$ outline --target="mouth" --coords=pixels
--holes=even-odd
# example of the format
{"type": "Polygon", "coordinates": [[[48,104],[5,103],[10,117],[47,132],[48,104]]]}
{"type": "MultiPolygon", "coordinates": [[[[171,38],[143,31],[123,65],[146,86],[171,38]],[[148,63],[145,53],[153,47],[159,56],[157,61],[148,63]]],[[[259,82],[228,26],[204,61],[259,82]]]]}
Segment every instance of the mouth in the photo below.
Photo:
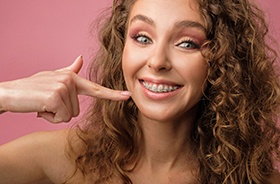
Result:
{"type": "Polygon", "coordinates": [[[149,81],[140,80],[140,81],[147,90],[157,93],[166,93],[174,91],[180,88],[182,86],[178,85],[162,84],[158,83],[148,82],[149,81]]]}

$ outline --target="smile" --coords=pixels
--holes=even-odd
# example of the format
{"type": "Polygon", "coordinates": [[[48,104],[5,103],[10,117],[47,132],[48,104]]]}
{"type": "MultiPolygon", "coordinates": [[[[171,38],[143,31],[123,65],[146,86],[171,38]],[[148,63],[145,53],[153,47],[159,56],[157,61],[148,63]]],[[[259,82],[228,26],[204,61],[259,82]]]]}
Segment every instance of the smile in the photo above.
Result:
{"type": "Polygon", "coordinates": [[[144,87],[150,91],[158,93],[165,93],[174,91],[178,89],[179,88],[181,87],[177,85],[172,85],[160,84],[150,83],[152,82],[141,81],[144,87]]]}

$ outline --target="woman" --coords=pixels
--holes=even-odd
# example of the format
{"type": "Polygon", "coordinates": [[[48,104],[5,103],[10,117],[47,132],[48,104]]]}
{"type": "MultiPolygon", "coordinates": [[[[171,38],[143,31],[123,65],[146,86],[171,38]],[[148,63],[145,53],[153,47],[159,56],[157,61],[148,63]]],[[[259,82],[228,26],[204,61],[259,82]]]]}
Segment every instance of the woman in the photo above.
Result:
{"type": "Polygon", "coordinates": [[[276,54],[265,41],[267,29],[260,10],[246,0],[227,1],[207,0],[175,0],[171,1],[157,0],[115,0],[112,7],[112,15],[104,22],[100,34],[101,47],[93,63],[90,78],[101,86],[76,76],[82,65],[81,56],[69,67],[53,72],[42,72],[28,78],[0,84],[2,111],[24,112],[37,111],[39,116],[55,123],[68,121],[79,113],[77,94],[87,95],[96,97],[85,119],[76,129],[53,132],[41,132],[24,137],[0,148],[0,183],[151,183],[277,183],[280,179],[273,167],[273,159],[278,157],[279,129],[275,126],[279,108],[279,81],[273,62],[276,58],[276,54]],[[31,92],[36,95],[28,97],[31,92]]]}

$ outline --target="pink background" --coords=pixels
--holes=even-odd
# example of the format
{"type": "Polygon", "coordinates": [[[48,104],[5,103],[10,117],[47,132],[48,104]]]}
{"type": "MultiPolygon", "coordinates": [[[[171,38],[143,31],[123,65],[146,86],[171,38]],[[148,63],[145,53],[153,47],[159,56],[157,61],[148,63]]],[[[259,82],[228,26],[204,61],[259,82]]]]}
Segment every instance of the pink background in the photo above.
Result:
{"type": "MultiPolygon", "coordinates": [[[[90,25],[101,11],[110,4],[113,0],[1,0],[0,3],[0,64],[0,82],[3,81],[29,76],[39,71],[46,70],[54,70],[69,65],[81,53],[84,57],[85,63],[89,61],[96,47],[94,38],[90,33],[90,25]]],[[[72,123],[66,124],[54,125],[37,118],[35,113],[23,114],[19,114],[5,113],[0,116],[0,145],[21,136],[35,131],[60,129],[67,127],[72,123]]],[[[280,41],[279,31],[280,29],[280,16],[279,11],[280,5],[280,1],[272,0],[260,0],[263,7],[266,11],[271,27],[271,33],[280,41]]],[[[79,75],[85,76],[86,65],[79,75]]],[[[84,106],[85,100],[81,98],[81,105],[84,106]]]]}

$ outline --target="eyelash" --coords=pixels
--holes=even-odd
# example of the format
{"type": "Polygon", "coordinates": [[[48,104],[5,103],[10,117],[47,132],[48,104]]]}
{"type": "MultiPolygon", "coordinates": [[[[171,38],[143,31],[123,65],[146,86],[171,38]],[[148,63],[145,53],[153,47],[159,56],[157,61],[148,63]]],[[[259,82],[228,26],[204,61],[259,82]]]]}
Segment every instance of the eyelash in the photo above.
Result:
{"type": "Polygon", "coordinates": [[[202,47],[200,45],[195,42],[191,39],[187,39],[182,41],[179,43],[175,45],[178,46],[184,49],[199,49],[202,47]],[[187,44],[187,46],[181,47],[183,46],[179,46],[182,44],[187,44]]]}
{"type": "Polygon", "coordinates": [[[139,33],[137,34],[132,37],[134,41],[135,40],[138,44],[139,43],[143,45],[146,45],[152,43],[151,39],[146,35],[142,33],[139,33]],[[147,40],[146,41],[146,42],[142,40],[143,41],[139,40],[140,37],[141,39],[141,37],[147,40]]]}
{"type": "MultiPolygon", "coordinates": [[[[201,47],[200,45],[195,42],[191,39],[188,39],[184,40],[174,46],[182,47],[180,48],[185,49],[187,50],[190,49],[200,49],[201,47]],[[187,46],[179,46],[182,44],[187,44],[187,46]]],[[[152,43],[152,40],[146,35],[142,33],[139,33],[137,34],[132,37],[136,42],[140,44],[145,45],[152,43]],[[143,37],[141,38],[146,40],[145,41],[143,40],[139,40],[139,38],[140,38],[143,37]]]]}

